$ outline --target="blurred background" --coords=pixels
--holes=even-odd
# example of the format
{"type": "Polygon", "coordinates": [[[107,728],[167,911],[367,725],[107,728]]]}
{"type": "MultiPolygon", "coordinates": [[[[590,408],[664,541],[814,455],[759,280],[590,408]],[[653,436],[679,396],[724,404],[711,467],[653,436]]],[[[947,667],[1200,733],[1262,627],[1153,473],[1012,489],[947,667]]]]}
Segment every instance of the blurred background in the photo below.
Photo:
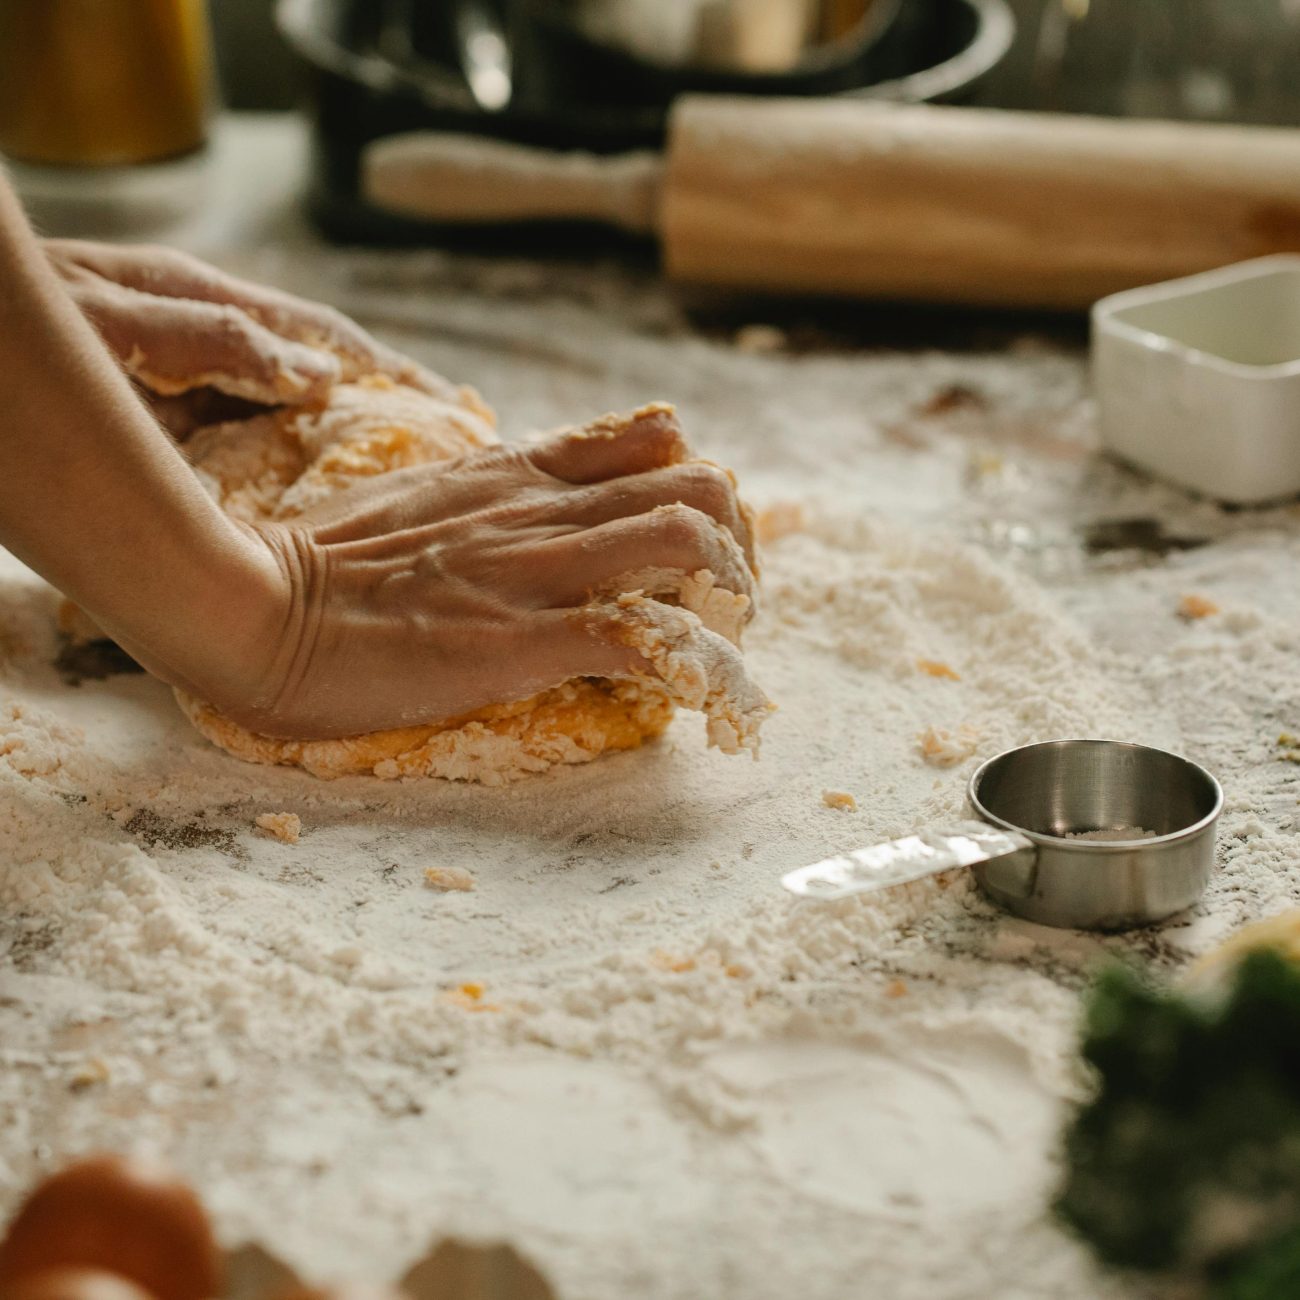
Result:
{"type": "MultiPolygon", "coordinates": [[[[1006,0],[1016,19],[1015,36],[1007,55],[971,93],[971,102],[1018,108],[1041,107],[1046,101],[1098,111],[1121,107],[1124,99],[1115,82],[1140,79],[1142,60],[1161,61],[1188,55],[1192,75],[1185,115],[1241,117],[1261,116],[1260,103],[1233,106],[1218,83],[1227,75],[1277,84],[1267,97],[1272,103],[1262,115],[1283,122],[1300,122],[1300,65],[1295,64],[1295,32],[1300,26],[1299,0],[1006,0]]],[[[245,109],[285,109],[295,105],[302,89],[302,71],[274,23],[274,0],[219,0],[211,8],[223,96],[230,107],[245,109]]],[[[1157,95],[1130,87],[1129,111],[1169,112],[1179,106],[1157,95]]]]}
{"type": "MultiPolygon", "coordinates": [[[[1165,158],[1167,179],[1184,174],[1187,153],[1230,148],[1222,136],[1176,149],[1151,136],[1076,138],[1077,150],[1062,162],[1059,113],[1252,125],[1300,124],[1300,0],[0,0],[0,144],[30,211],[51,231],[80,232],[81,219],[134,210],[162,215],[196,201],[205,146],[217,122],[243,120],[241,152],[252,157],[254,115],[281,112],[280,126],[300,131],[301,194],[318,229],[338,240],[387,243],[507,236],[569,238],[579,224],[635,238],[658,236],[659,196],[680,178],[678,113],[670,136],[669,113],[686,95],[710,95],[705,111],[724,120],[726,96],[749,96],[740,110],[753,125],[738,149],[750,159],[764,157],[763,102],[788,126],[798,115],[772,99],[821,100],[814,147],[828,195],[843,173],[836,102],[938,103],[1038,110],[999,189],[1025,222],[1029,192],[1063,219],[1078,213],[1052,181],[1094,165],[1093,209],[1117,161],[1165,158]],[[301,123],[282,114],[301,105],[301,123]]],[[[1260,230],[1228,251],[1244,255],[1294,248],[1290,194],[1272,195],[1270,143],[1254,141],[1260,230]]],[[[770,207],[793,201],[802,185],[786,157],[769,187],[770,207]]],[[[1161,273],[1223,262],[1224,249],[1197,250],[1169,266],[1146,259],[1141,270],[1161,273]]],[[[993,118],[982,117],[985,178],[1007,161],[993,118]]],[[[694,157],[708,159],[709,143],[697,134],[694,157]]]]}

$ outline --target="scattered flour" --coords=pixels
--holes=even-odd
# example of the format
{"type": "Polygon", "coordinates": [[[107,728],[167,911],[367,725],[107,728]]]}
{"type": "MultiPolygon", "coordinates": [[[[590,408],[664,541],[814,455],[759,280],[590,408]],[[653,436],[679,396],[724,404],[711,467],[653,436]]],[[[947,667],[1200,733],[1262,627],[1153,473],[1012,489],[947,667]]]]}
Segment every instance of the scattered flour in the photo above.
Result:
{"type": "MultiPolygon", "coordinates": [[[[967,547],[827,511],[768,554],[766,616],[752,628],[754,666],[786,700],[761,765],[727,765],[679,725],[666,745],[501,790],[376,785],[353,777],[323,786],[292,770],[247,768],[208,748],[167,712],[166,692],[140,677],[67,691],[34,662],[12,689],[29,699],[41,777],[10,772],[0,794],[9,858],[0,868],[0,908],[10,948],[3,1040],[13,1068],[0,1083],[0,1113],[16,1135],[42,1133],[52,1154],[82,1142],[166,1146],[212,1191],[228,1237],[256,1236],[306,1271],[400,1270],[438,1229],[512,1235],[580,1296],[612,1276],[627,1294],[692,1295],[701,1159],[719,1164],[735,1234],[714,1219],[710,1267],[731,1270],[774,1207],[801,1237],[873,1257],[896,1276],[950,1232],[954,1213],[990,1232],[998,1217],[1032,1218],[1051,1175],[1049,1134],[1060,1098],[1075,1086],[1066,1058],[1074,1017],[1073,989],[979,957],[1005,923],[964,883],[921,882],[879,897],[817,907],[789,903],[775,886],[780,870],[848,846],[841,820],[822,817],[819,792],[846,778],[873,795],[854,821],[854,845],[959,817],[963,776],[936,781],[907,741],[958,690],[989,751],[1066,730],[1140,731],[1141,708],[1038,592],[967,547]],[[288,866],[257,838],[239,834],[240,809],[290,798],[314,823],[310,849],[288,866]],[[421,904],[430,835],[441,852],[474,864],[475,889],[457,909],[421,904]],[[586,1121],[595,1106],[602,1150],[635,1151],[638,1132],[658,1155],[609,1167],[589,1142],[565,1147],[565,1105],[586,1121]],[[916,673],[923,646],[980,646],[960,684],[916,673]],[[783,1119],[807,1069],[823,1072],[832,1113],[783,1119]],[[74,1089],[57,1086],[91,1056],[106,1063],[106,1080],[74,1089]],[[879,1101],[837,1144],[834,1116],[869,1094],[879,1101]],[[110,807],[151,810],[148,835],[114,819],[110,807]],[[1011,640],[1027,648],[1029,667],[1008,673],[1002,660],[1011,640]],[[681,1244],[665,1262],[650,1244],[667,1236],[681,1244]],[[1001,1152],[997,1181],[976,1173],[1001,1152]],[[980,1098],[1008,1098],[993,1117],[980,1098]]],[[[751,1289],[764,1296],[793,1285],[792,1263],[760,1248],[751,1289]]],[[[21,1142],[7,1146],[16,1185],[38,1167],[21,1142]]],[[[1047,1276],[1074,1255],[1058,1242],[1047,1276]]]]}

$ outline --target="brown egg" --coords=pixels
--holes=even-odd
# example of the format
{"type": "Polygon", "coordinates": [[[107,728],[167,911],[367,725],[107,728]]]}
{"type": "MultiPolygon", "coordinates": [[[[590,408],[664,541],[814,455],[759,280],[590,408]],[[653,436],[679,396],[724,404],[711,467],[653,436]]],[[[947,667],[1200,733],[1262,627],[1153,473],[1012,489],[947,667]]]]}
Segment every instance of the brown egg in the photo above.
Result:
{"type": "Polygon", "coordinates": [[[82,1269],[107,1272],[128,1280],[160,1300],[211,1300],[220,1288],[220,1257],[210,1224],[197,1196],[166,1167],[114,1154],[80,1160],[41,1183],[17,1212],[0,1247],[0,1294],[24,1278],[53,1269],[82,1269]]]}
{"type": "Polygon", "coordinates": [[[153,1300],[149,1293],[125,1278],[107,1272],[80,1268],[56,1268],[25,1274],[13,1281],[0,1284],[0,1300],[153,1300]]]}

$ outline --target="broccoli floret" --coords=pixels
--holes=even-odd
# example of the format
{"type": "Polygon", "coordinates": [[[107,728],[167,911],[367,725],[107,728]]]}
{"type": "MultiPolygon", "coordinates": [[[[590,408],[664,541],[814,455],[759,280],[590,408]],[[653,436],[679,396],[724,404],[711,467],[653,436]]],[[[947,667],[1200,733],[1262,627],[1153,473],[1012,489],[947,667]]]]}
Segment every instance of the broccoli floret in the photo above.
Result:
{"type": "Polygon", "coordinates": [[[1236,1300],[1296,1300],[1300,1285],[1267,1291],[1267,1282],[1246,1282],[1248,1263],[1262,1279],[1300,1263],[1300,1243],[1268,1256],[1252,1253],[1300,1232],[1300,970],[1273,951],[1259,950],[1242,959],[1226,997],[1213,1004],[1153,988],[1128,971],[1111,971],[1100,980],[1088,1008],[1083,1055],[1098,1075],[1096,1096],[1078,1112],[1065,1136],[1066,1178],[1055,1208],[1111,1264],[1142,1269],[1206,1270],[1249,1289],[1221,1293],[1236,1300]]]}

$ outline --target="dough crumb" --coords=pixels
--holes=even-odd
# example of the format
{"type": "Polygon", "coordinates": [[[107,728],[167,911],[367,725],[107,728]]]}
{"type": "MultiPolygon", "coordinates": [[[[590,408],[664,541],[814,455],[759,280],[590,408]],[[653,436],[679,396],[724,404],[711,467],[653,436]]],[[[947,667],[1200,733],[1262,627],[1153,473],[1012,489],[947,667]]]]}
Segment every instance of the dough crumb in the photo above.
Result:
{"type": "Polygon", "coordinates": [[[1213,616],[1220,612],[1220,607],[1212,601],[1199,595],[1190,594],[1184,596],[1180,601],[1177,608],[1177,615],[1188,622],[1213,616]]]}
{"type": "Polygon", "coordinates": [[[736,331],[733,342],[737,350],[752,355],[778,353],[786,348],[788,340],[784,331],[774,325],[754,323],[743,326],[736,331]]]}
{"type": "Polygon", "coordinates": [[[301,832],[301,821],[298,815],[291,813],[260,813],[255,820],[255,825],[269,836],[287,844],[298,844],[301,832]]]}
{"type": "Polygon", "coordinates": [[[979,738],[976,729],[964,724],[953,731],[942,728],[929,727],[917,738],[923,758],[933,766],[944,767],[954,766],[968,758],[975,752],[979,738]]]}
{"type": "Polygon", "coordinates": [[[792,501],[774,503],[757,511],[755,522],[755,532],[760,543],[769,544],[789,535],[803,531],[806,526],[804,507],[801,503],[792,501]]]}
{"type": "Polygon", "coordinates": [[[948,665],[940,661],[925,659],[917,659],[916,664],[919,671],[932,677],[956,681],[961,680],[960,675],[948,665]]]}
{"type": "Polygon", "coordinates": [[[889,999],[897,999],[906,996],[908,992],[907,984],[902,979],[894,979],[884,988],[884,996],[889,999]]]}
{"type": "Polygon", "coordinates": [[[444,996],[446,1001],[468,1012],[500,1012],[499,1004],[486,1001],[484,997],[486,991],[485,986],[477,982],[465,982],[444,996]]]}
{"type": "Polygon", "coordinates": [[[429,887],[444,892],[469,892],[476,889],[476,878],[466,869],[455,867],[431,867],[424,870],[425,883],[429,887]]]}
{"type": "Polygon", "coordinates": [[[111,1074],[108,1064],[102,1057],[95,1056],[87,1059],[78,1064],[68,1080],[68,1089],[73,1092],[80,1092],[110,1080],[111,1074]]]}
{"type": "Polygon", "coordinates": [[[653,954],[652,961],[656,968],[663,971],[676,974],[682,974],[694,971],[697,964],[695,959],[691,957],[676,957],[664,951],[658,951],[653,954]]]}
{"type": "Polygon", "coordinates": [[[857,803],[855,797],[847,792],[828,789],[822,791],[822,801],[829,808],[850,812],[857,810],[857,803]]]}

